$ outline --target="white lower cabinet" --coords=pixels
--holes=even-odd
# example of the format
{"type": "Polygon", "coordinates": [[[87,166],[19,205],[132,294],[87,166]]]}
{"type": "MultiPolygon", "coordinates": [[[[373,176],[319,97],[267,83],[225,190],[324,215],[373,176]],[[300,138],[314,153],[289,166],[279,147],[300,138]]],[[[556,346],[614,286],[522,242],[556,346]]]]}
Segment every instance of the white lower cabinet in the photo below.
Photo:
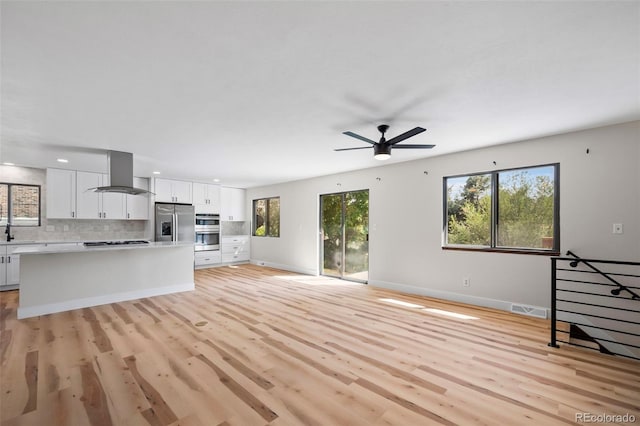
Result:
{"type": "Polygon", "coordinates": [[[222,236],[221,241],[222,263],[243,262],[249,261],[250,257],[250,249],[249,236],[232,236],[226,237],[222,236]]]}
{"type": "Polygon", "coordinates": [[[30,247],[36,247],[41,245],[9,245],[5,246],[0,246],[0,291],[17,288],[20,281],[20,256],[12,253],[19,248],[30,247]]]}
{"type": "Polygon", "coordinates": [[[195,267],[202,266],[213,265],[217,264],[221,262],[221,255],[220,251],[202,251],[198,252],[195,252],[195,267]]]}

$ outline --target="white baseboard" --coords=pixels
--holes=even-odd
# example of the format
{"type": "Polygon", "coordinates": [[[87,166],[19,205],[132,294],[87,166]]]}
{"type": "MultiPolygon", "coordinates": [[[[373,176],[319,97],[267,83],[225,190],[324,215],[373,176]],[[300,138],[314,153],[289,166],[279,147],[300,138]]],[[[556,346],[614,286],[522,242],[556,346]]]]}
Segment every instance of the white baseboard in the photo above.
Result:
{"type": "Polygon", "coordinates": [[[318,275],[318,271],[309,269],[300,268],[288,265],[281,264],[259,260],[251,259],[250,262],[251,264],[259,266],[265,266],[273,268],[307,275],[316,276],[318,275]]]}
{"type": "MultiPolygon", "coordinates": [[[[511,305],[516,302],[487,298],[437,290],[407,285],[376,280],[369,280],[369,285],[411,294],[419,295],[456,302],[490,308],[507,311],[511,312],[511,305]]],[[[549,308],[539,308],[547,310],[547,318],[549,314],[549,308]]]]}
{"type": "Polygon", "coordinates": [[[194,290],[195,286],[194,282],[187,283],[155,288],[106,295],[86,298],[77,299],[56,303],[25,307],[18,307],[17,314],[17,318],[21,319],[60,312],[113,303],[126,301],[149,297],[194,290]]]}
{"type": "MultiPolygon", "coordinates": [[[[517,302],[494,299],[436,290],[420,287],[377,280],[369,280],[368,284],[374,287],[378,287],[402,292],[410,294],[419,295],[472,305],[496,309],[511,312],[512,304],[517,302]]],[[[270,262],[253,259],[249,262],[254,265],[263,266],[314,276],[319,276],[318,271],[314,270],[306,269],[270,262]]],[[[547,319],[550,314],[550,309],[545,307],[536,307],[547,312],[547,319]]]]}

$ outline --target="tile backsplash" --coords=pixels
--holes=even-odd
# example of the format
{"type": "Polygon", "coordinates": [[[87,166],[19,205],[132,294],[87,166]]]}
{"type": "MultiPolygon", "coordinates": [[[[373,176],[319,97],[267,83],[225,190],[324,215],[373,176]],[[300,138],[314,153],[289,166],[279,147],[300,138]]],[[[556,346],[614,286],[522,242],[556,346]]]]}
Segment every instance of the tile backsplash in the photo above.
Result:
{"type": "Polygon", "coordinates": [[[150,239],[145,235],[146,221],[102,220],[76,220],[48,219],[42,218],[42,226],[38,227],[12,227],[12,233],[15,237],[15,241],[28,241],[32,240],[39,241],[76,241],[99,240],[140,239],[150,239]]]}
{"type": "Polygon", "coordinates": [[[225,236],[226,235],[249,235],[249,222],[229,221],[221,221],[221,235],[225,236]]]}

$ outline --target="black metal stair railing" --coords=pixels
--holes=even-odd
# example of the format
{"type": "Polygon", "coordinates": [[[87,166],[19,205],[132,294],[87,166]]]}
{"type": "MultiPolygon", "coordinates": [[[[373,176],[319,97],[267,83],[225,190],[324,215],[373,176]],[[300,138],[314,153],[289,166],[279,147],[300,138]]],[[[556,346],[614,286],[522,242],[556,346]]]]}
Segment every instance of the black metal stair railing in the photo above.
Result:
{"type": "Polygon", "coordinates": [[[582,259],[569,250],[566,257],[552,257],[551,280],[551,337],[549,346],[558,347],[559,342],[598,350],[602,352],[636,359],[640,359],[640,263],[608,260],[582,259]]]}

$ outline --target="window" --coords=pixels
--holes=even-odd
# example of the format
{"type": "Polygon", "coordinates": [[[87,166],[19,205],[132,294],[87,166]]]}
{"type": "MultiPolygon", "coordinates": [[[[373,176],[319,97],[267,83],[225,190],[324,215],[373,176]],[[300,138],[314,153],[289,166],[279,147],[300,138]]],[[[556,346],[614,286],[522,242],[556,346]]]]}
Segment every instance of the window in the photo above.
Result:
{"type": "Polygon", "coordinates": [[[450,177],[444,177],[445,231],[445,248],[457,248],[554,253],[559,252],[559,164],[546,165],[450,177]]]}
{"type": "Polygon", "coordinates": [[[36,185],[28,185],[4,183],[0,183],[0,226],[5,226],[8,222],[13,226],[40,226],[40,186],[36,185]]]}
{"type": "Polygon", "coordinates": [[[253,225],[254,226],[253,235],[257,236],[280,237],[280,198],[276,197],[270,198],[258,199],[253,201],[253,214],[254,218],[253,225]]]}

